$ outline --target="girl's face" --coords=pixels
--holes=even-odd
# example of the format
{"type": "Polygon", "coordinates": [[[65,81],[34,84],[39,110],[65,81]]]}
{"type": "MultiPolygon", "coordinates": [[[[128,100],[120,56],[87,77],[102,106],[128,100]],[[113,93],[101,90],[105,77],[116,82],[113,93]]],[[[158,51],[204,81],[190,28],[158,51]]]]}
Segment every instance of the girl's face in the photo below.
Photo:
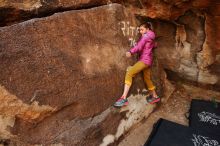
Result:
{"type": "Polygon", "coordinates": [[[142,35],[146,33],[149,29],[146,28],[142,26],[140,26],[139,31],[142,35]]]}

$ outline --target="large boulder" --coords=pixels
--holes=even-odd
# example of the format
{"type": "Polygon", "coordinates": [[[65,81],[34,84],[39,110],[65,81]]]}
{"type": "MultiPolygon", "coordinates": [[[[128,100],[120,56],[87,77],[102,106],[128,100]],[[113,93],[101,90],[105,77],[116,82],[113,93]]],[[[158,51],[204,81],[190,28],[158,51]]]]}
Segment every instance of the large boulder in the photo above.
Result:
{"type": "Polygon", "coordinates": [[[81,113],[77,112],[76,114],[86,116],[85,111],[93,115],[109,106],[120,94],[123,78],[126,68],[129,64],[124,54],[129,48],[128,41],[121,30],[120,22],[126,20],[122,7],[117,4],[112,6],[107,6],[96,9],[96,8],[86,11],[76,11],[60,13],[47,18],[30,20],[10,27],[1,28],[0,32],[1,34],[1,74],[0,81],[3,86],[11,93],[22,99],[26,104],[36,100],[41,104],[49,105],[57,108],[58,110],[65,106],[69,106],[74,103],[76,108],[82,109],[81,113]],[[92,110],[82,107],[88,104],[95,107],[97,100],[100,105],[92,110]]]}
{"type": "Polygon", "coordinates": [[[76,0],[72,1],[68,0],[25,0],[21,1],[11,0],[4,0],[0,2],[0,26],[10,25],[19,22],[37,17],[44,17],[52,14],[58,12],[66,11],[70,10],[83,9],[99,6],[112,3],[119,3],[126,6],[130,9],[136,14],[151,17],[149,18],[171,20],[176,19],[190,9],[202,9],[206,8],[211,5],[211,7],[213,2],[209,0],[161,0],[157,1],[141,0],[125,0],[127,1],[121,0],[76,0]]]}
{"type": "MultiPolygon", "coordinates": [[[[69,1],[64,0],[54,1],[38,1],[28,0],[22,2],[1,0],[1,26],[8,25],[36,17],[45,17],[38,19],[33,19],[25,22],[0,29],[0,59],[2,63],[0,67],[0,98],[5,101],[1,106],[1,111],[9,117],[0,116],[1,123],[4,123],[0,131],[6,134],[4,138],[11,134],[7,131],[7,126],[13,127],[12,132],[17,135],[23,145],[32,144],[46,144],[61,143],[65,145],[98,145],[103,141],[102,145],[112,142],[120,137],[124,131],[119,129],[129,129],[134,122],[123,122],[141,118],[149,114],[153,107],[148,107],[149,111],[143,111],[143,108],[138,108],[135,112],[132,104],[125,115],[114,113],[108,108],[122,93],[125,70],[128,65],[134,63],[125,59],[124,52],[129,49],[129,45],[133,45],[137,39],[137,27],[135,18],[131,13],[141,17],[141,22],[152,21],[157,35],[158,47],[155,51],[157,59],[154,64],[153,71],[154,79],[161,94],[166,101],[175,89],[169,80],[180,83],[184,80],[188,83],[218,90],[220,89],[220,81],[219,76],[220,70],[219,32],[219,9],[220,3],[216,0],[161,0],[157,1],[139,0],[132,0],[124,1],[120,0],[102,1],[93,0],[69,1]],[[95,7],[106,3],[110,4],[103,7],[95,7]],[[122,3],[125,7],[110,2],[122,3]],[[87,8],[88,9],[72,11],[70,10],[87,8]],[[143,113],[138,116],[134,113],[143,113]],[[126,120],[122,120],[124,116],[126,120]]],[[[133,86],[132,93],[138,88],[143,89],[143,82],[138,78],[139,85],[133,86]]],[[[134,108],[146,106],[135,104],[134,108]]]]}
{"type": "Polygon", "coordinates": [[[26,20],[36,17],[42,17],[46,16],[51,15],[56,12],[71,10],[76,9],[88,8],[100,6],[105,4],[109,1],[105,0],[76,0],[72,1],[66,0],[24,0],[20,1],[14,0],[2,0],[4,1],[0,1],[0,26],[3,26],[8,25],[26,20]]]}
{"type": "Polygon", "coordinates": [[[53,15],[49,17],[34,19],[18,24],[6,27],[0,28],[0,59],[1,63],[0,70],[0,83],[2,87],[0,89],[4,94],[0,95],[5,99],[5,103],[2,109],[8,109],[7,116],[12,117],[8,126],[14,127],[10,130],[18,138],[21,145],[38,144],[56,144],[60,143],[66,145],[92,145],[96,146],[101,143],[103,138],[110,134],[116,140],[133,125],[148,115],[152,111],[154,106],[149,106],[147,111],[143,95],[142,98],[136,98],[137,90],[140,93],[144,87],[142,78],[136,78],[132,91],[132,105],[128,108],[129,114],[115,112],[109,108],[122,93],[124,81],[124,77],[127,66],[131,65],[135,62],[125,57],[125,53],[135,41],[137,37],[137,27],[134,16],[126,11],[123,6],[116,4],[109,5],[85,10],[69,11],[53,15]],[[141,101],[135,104],[137,100],[141,101]],[[17,112],[8,112],[11,110],[17,112]],[[19,102],[19,106],[15,105],[19,102]],[[5,108],[8,106],[12,108],[5,108]]]}

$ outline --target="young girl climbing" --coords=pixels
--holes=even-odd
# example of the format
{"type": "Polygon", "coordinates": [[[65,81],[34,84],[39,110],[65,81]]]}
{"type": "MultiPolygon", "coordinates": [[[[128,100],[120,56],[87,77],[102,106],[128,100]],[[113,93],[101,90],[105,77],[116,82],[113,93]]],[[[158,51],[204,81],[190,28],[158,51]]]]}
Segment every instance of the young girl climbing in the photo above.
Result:
{"type": "Polygon", "coordinates": [[[155,46],[155,42],[154,41],[155,37],[155,33],[152,30],[152,26],[150,22],[148,22],[140,25],[139,30],[141,37],[137,44],[132,48],[131,48],[129,52],[126,52],[126,57],[130,58],[133,54],[138,53],[139,55],[139,59],[132,67],[128,68],[127,73],[126,71],[124,90],[123,95],[115,102],[114,106],[119,107],[121,107],[125,105],[128,105],[127,95],[132,84],[132,78],[137,74],[143,70],[144,80],[147,85],[149,92],[150,90],[150,94],[147,98],[147,101],[150,103],[155,103],[159,101],[160,101],[160,99],[157,94],[155,90],[156,87],[153,84],[151,80],[151,68],[153,57],[152,50],[155,46]]]}

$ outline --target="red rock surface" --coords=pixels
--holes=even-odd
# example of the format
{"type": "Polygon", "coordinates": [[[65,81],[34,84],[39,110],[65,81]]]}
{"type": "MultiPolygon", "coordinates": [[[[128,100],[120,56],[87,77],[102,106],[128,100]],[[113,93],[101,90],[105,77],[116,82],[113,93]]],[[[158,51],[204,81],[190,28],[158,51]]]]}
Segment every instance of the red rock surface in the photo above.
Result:
{"type": "Polygon", "coordinates": [[[24,0],[20,1],[16,0],[2,0],[4,1],[0,1],[0,25],[4,26],[5,25],[9,25],[15,23],[13,22],[18,22],[30,19],[31,18],[37,17],[41,17],[53,14],[53,13],[61,11],[65,11],[75,9],[79,9],[83,8],[99,6],[107,3],[106,0],[101,1],[97,0],[76,0],[72,1],[66,0],[52,0],[54,1],[48,0],[24,0]]]}
{"type": "MultiPolygon", "coordinates": [[[[118,123],[120,119],[120,115],[116,116],[110,116],[110,120],[105,121],[106,116],[96,119],[93,124],[89,124],[94,117],[102,113],[113,104],[116,99],[121,95],[124,79],[125,70],[129,63],[125,56],[125,52],[129,49],[129,42],[127,37],[123,35],[123,22],[130,22],[131,26],[136,26],[135,21],[133,16],[124,10],[122,6],[114,3],[113,5],[84,10],[66,12],[40,19],[35,19],[11,26],[0,29],[0,61],[2,64],[0,67],[0,83],[8,91],[27,104],[36,101],[41,105],[47,105],[55,109],[56,112],[40,122],[35,119],[29,123],[21,116],[16,119],[13,133],[20,136],[26,142],[34,144],[35,143],[52,143],[60,133],[65,134],[65,130],[71,128],[71,133],[68,137],[60,138],[63,144],[84,144],[88,144],[90,140],[82,141],[85,137],[90,136],[94,143],[101,142],[102,138],[95,140],[94,138],[99,131],[96,127],[102,123],[106,126],[108,122],[115,131],[118,123]],[[90,129],[94,134],[86,134],[90,129]],[[72,131],[79,131],[78,136],[73,136],[77,134],[72,131]],[[114,125],[109,123],[117,122],[114,125]]],[[[143,83],[135,87],[143,88],[143,83]]],[[[107,127],[103,127],[103,130],[109,131],[107,127]]]]}
{"type": "MultiPolygon", "coordinates": [[[[0,27],[0,81],[1,87],[0,93],[5,93],[0,99],[7,99],[1,107],[2,111],[8,109],[7,105],[11,106],[13,110],[18,109],[17,112],[8,111],[4,113],[11,118],[2,118],[9,123],[2,126],[4,133],[8,124],[13,127],[13,117],[17,120],[12,131],[23,145],[38,143],[50,144],[59,142],[68,145],[98,145],[107,134],[115,134],[125,114],[116,114],[107,110],[120,95],[122,91],[125,69],[131,62],[125,60],[124,53],[137,39],[136,30],[137,20],[141,23],[147,21],[152,21],[157,37],[158,47],[155,51],[155,58],[153,69],[153,79],[162,98],[166,102],[175,92],[175,84],[182,84],[182,82],[213,90],[220,91],[220,55],[219,42],[220,21],[219,17],[220,11],[220,2],[216,0],[211,1],[207,0],[130,0],[126,1],[118,0],[105,1],[89,0],[69,1],[65,0],[53,1],[42,1],[36,0],[14,1],[0,1],[0,25],[5,27],[0,27]],[[47,111],[40,111],[44,105],[48,105],[47,111]],[[121,3],[124,7],[114,4],[110,2],[121,3]],[[35,109],[34,102],[40,102],[35,109]],[[96,7],[105,4],[110,4],[103,7],[96,7]],[[43,17],[39,19],[32,19],[36,17],[43,17]],[[30,112],[26,109],[30,107],[30,112]],[[132,14],[136,14],[136,18],[132,14]]],[[[138,78],[132,89],[133,94],[138,88],[143,89],[143,82],[138,78]]],[[[199,92],[197,96],[205,94],[192,87],[191,93],[199,92]]],[[[184,107],[185,101],[180,98],[180,107],[184,107]]],[[[186,108],[180,109],[180,113],[184,112],[186,108]]]]}

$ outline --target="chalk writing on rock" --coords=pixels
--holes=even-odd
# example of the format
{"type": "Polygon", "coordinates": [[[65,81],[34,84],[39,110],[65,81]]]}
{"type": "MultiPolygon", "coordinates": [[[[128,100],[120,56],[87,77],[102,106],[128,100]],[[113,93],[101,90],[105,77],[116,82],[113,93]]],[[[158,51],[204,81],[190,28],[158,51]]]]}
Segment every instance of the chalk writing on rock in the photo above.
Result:
{"type": "Polygon", "coordinates": [[[134,46],[136,43],[136,39],[138,32],[139,27],[131,26],[129,21],[122,21],[120,22],[119,23],[119,24],[123,33],[124,36],[127,36],[130,43],[130,46],[134,46]]]}

